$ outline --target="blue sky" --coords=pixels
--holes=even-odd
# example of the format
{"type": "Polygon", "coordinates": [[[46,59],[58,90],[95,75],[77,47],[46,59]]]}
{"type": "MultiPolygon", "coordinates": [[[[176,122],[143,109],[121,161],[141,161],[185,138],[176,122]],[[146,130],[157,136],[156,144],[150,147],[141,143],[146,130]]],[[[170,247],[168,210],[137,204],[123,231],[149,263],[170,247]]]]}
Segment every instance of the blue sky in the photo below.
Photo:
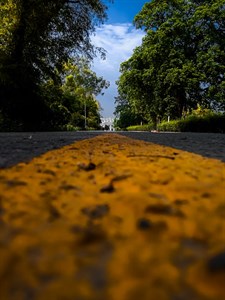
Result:
{"type": "Polygon", "coordinates": [[[108,19],[107,23],[127,23],[132,22],[134,17],[141,9],[144,4],[149,1],[143,0],[114,0],[114,2],[112,3],[105,2],[108,7],[109,7],[108,12],[108,19]]]}
{"type": "Polygon", "coordinates": [[[114,117],[113,113],[115,109],[114,98],[117,94],[117,87],[115,82],[120,76],[119,70],[120,64],[131,56],[134,48],[140,45],[144,34],[142,30],[136,30],[132,23],[135,15],[140,11],[144,4],[150,1],[142,0],[114,0],[114,3],[105,2],[109,8],[107,9],[108,19],[101,27],[97,27],[95,35],[92,37],[92,41],[95,46],[102,47],[106,50],[106,59],[101,61],[100,56],[94,60],[92,69],[97,73],[97,75],[102,77],[110,82],[110,87],[104,91],[104,96],[97,96],[98,99],[102,108],[101,115],[104,117],[114,117]]]}

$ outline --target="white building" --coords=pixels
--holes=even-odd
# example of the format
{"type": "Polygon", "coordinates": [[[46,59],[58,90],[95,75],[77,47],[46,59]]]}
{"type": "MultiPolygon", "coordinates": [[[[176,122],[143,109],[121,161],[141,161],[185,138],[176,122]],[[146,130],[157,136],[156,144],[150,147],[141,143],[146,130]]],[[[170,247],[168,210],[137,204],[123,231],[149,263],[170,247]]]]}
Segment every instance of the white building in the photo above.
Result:
{"type": "Polygon", "coordinates": [[[102,128],[105,128],[105,126],[108,126],[110,131],[114,131],[114,119],[116,118],[110,117],[104,117],[106,118],[101,118],[101,124],[100,124],[102,128]]]}

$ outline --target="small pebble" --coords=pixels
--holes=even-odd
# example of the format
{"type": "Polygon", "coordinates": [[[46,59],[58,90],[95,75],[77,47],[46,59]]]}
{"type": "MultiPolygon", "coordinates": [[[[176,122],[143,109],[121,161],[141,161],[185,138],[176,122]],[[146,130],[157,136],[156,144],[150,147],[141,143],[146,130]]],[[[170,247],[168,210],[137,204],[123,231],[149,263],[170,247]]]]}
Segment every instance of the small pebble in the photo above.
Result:
{"type": "Polygon", "coordinates": [[[102,187],[100,190],[101,193],[112,193],[116,190],[115,189],[112,183],[110,183],[107,185],[102,187]]]}
{"type": "Polygon", "coordinates": [[[107,237],[106,233],[100,226],[91,224],[87,226],[79,229],[76,233],[80,238],[80,244],[84,246],[87,245],[99,243],[101,243],[107,239],[107,237]]]}
{"type": "Polygon", "coordinates": [[[174,201],[174,205],[175,204],[179,206],[183,205],[188,204],[188,200],[184,199],[177,199],[174,201]]]}
{"type": "Polygon", "coordinates": [[[169,205],[163,204],[159,203],[161,204],[156,204],[148,205],[145,210],[145,212],[155,214],[163,215],[174,216],[184,218],[185,216],[185,215],[181,210],[175,209],[171,206],[169,205]]]}
{"type": "Polygon", "coordinates": [[[141,230],[146,230],[152,227],[153,224],[152,223],[149,219],[143,218],[141,219],[139,219],[137,223],[137,228],[141,230]]]}
{"type": "Polygon", "coordinates": [[[83,214],[84,214],[93,219],[101,218],[108,213],[110,209],[108,205],[106,204],[102,205],[97,205],[93,207],[86,207],[81,210],[83,214]]]}
{"type": "Polygon", "coordinates": [[[49,221],[53,221],[61,217],[61,215],[59,211],[58,212],[57,208],[52,205],[49,205],[49,211],[50,215],[49,217],[49,221]]]}
{"type": "Polygon", "coordinates": [[[6,183],[8,187],[24,186],[28,185],[27,184],[26,182],[18,180],[7,180],[6,183]]]}
{"type": "Polygon", "coordinates": [[[167,215],[171,215],[173,212],[173,210],[171,206],[162,204],[151,204],[153,205],[148,205],[145,210],[147,213],[160,214],[167,215]]]}
{"type": "Polygon", "coordinates": [[[208,268],[210,272],[214,272],[225,271],[225,251],[220,253],[219,253],[209,259],[208,264],[208,268]]]}
{"type": "Polygon", "coordinates": [[[84,163],[78,164],[79,169],[82,170],[87,171],[91,171],[96,169],[96,165],[94,163],[90,162],[91,163],[85,164],[84,163]]]}
{"type": "Polygon", "coordinates": [[[64,184],[60,186],[60,189],[67,191],[73,190],[77,190],[79,189],[75,186],[70,184],[64,184]]]}

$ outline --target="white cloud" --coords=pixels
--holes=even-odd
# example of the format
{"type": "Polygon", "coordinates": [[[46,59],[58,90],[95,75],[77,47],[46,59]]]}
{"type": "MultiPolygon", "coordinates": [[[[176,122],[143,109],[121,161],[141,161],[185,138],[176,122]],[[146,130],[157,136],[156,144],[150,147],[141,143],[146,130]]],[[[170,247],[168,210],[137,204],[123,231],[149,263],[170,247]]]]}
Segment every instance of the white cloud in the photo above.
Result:
{"type": "Polygon", "coordinates": [[[92,41],[95,46],[104,48],[106,51],[106,59],[96,58],[94,61],[92,69],[96,72],[98,76],[103,76],[106,80],[110,81],[110,87],[105,91],[105,95],[97,97],[100,101],[101,105],[103,109],[102,115],[106,117],[113,116],[114,108],[114,98],[117,94],[115,82],[119,77],[120,73],[119,72],[120,64],[131,56],[133,52],[134,48],[141,44],[142,39],[144,35],[143,31],[137,30],[129,23],[123,23],[121,24],[106,24],[96,29],[96,34],[92,37],[92,41]]]}

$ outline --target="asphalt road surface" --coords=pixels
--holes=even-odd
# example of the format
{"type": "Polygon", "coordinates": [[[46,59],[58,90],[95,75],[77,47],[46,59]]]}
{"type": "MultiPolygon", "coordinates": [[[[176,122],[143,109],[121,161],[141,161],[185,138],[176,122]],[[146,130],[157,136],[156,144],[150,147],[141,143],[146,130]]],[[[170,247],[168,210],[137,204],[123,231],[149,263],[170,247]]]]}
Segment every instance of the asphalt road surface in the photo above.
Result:
{"type": "MultiPolygon", "coordinates": [[[[106,133],[101,131],[95,131],[91,132],[16,132],[0,133],[0,168],[4,168],[12,166],[20,162],[30,161],[33,157],[38,156],[50,150],[56,149],[80,140],[91,138],[104,133],[106,133]]],[[[204,156],[218,159],[225,162],[225,134],[201,133],[162,133],[140,132],[115,132],[131,138],[138,139],[183,150],[195,153],[204,156]]]]}

